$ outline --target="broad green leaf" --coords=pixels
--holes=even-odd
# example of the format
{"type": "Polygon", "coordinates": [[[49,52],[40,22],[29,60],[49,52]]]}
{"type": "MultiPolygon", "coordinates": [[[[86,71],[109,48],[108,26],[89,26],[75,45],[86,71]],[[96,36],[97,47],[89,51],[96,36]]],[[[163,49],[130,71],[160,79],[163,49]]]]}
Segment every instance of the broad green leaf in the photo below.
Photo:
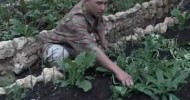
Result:
{"type": "Polygon", "coordinates": [[[185,22],[185,18],[181,15],[178,15],[177,17],[179,21],[180,22],[178,23],[183,25],[185,22]]]}
{"type": "Polygon", "coordinates": [[[15,19],[11,19],[8,21],[11,21],[9,22],[15,26],[19,26],[21,23],[19,20],[15,19]]]}
{"type": "Polygon", "coordinates": [[[94,77],[90,76],[85,76],[85,79],[91,80],[96,79],[94,77]]]}
{"type": "Polygon", "coordinates": [[[159,85],[158,80],[156,80],[153,76],[147,75],[144,77],[148,80],[146,81],[149,81],[153,83],[158,85],[158,83],[159,85]]]}
{"type": "Polygon", "coordinates": [[[96,71],[103,72],[110,72],[110,71],[102,67],[98,67],[97,66],[96,71]]]}
{"type": "Polygon", "coordinates": [[[140,91],[148,95],[155,100],[159,100],[159,98],[151,91],[147,89],[143,90],[145,91],[140,91]]]}
{"type": "Polygon", "coordinates": [[[66,87],[70,84],[69,83],[68,81],[63,81],[62,79],[61,83],[61,87],[66,87]]]}
{"type": "Polygon", "coordinates": [[[162,100],[168,100],[166,96],[167,95],[162,95],[162,100]]]}
{"type": "Polygon", "coordinates": [[[153,87],[155,88],[149,87],[147,88],[153,91],[153,93],[158,94],[160,94],[164,92],[155,86],[153,87]]]}
{"type": "Polygon", "coordinates": [[[80,69],[85,69],[92,66],[95,61],[96,56],[95,53],[96,52],[83,52],[79,54],[75,59],[76,64],[80,67],[82,68],[80,69]]]}
{"type": "Polygon", "coordinates": [[[189,54],[185,54],[184,56],[186,60],[190,60],[190,54],[188,53],[189,54]]]}
{"type": "Polygon", "coordinates": [[[123,96],[124,96],[128,89],[126,86],[114,86],[114,88],[117,92],[123,96]]]}
{"type": "Polygon", "coordinates": [[[124,56],[118,56],[117,59],[117,65],[123,69],[125,69],[126,65],[126,57],[124,56]]]}
{"type": "Polygon", "coordinates": [[[178,9],[174,9],[171,11],[171,15],[175,17],[176,17],[181,14],[180,10],[178,9]]]}
{"type": "Polygon", "coordinates": [[[140,83],[136,83],[133,87],[134,88],[141,91],[144,91],[147,86],[144,84],[140,83]]]}
{"type": "Polygon", "coordinates": [[[91,82],[86,80],[83,80],[81,81],[77,84],[79,88],[80,88],[84,89],[82,90],[86,92],[89,91],[92,87],[92,86],[91,82]]]}
{"type": "Polygon", "coordinates": [[[184,71],[180,73],[175,79],[174,81],[173,79],[172,86],[174,87],[178,87],[176,86],[180,83],[183,83],[185,79],[189,76],[189,72],[184,71]]]}
{"type": "Polygon", "coordinates": [[[162,72],[164,71],[160,71],[162,70],[158,68],[156,72],[156,76],[158,80],[159,81],[163,83],[164,81],[164,76],[162,72]]]}
{"type": "Polygon", "coordinates": [[[172,94],[169,94],[169,100],[181,100],[179,98],[172,94]]]}

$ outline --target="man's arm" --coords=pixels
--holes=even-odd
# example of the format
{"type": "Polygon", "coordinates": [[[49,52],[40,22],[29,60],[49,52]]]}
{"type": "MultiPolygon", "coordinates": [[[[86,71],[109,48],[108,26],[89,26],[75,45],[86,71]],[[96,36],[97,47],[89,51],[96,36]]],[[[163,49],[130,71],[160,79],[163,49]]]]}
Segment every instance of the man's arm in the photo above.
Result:
{"type": "Polygon", "coordinates": [[[114,73],[115,73],[115,74],[118,79],[119,80],[121,81],[123,85],[132,86],[134,84],[133,81],[132,77],[127,73],[123,71],[123,70],[110,60],[100,48],[96,47],[94,47],[93,50],[96,51],[97,55],[97,61],[106,68],[114,73]]]}
{"type": "Polygon", "coordinates": [[[109,48],[108,47],[108,42],[105,37],[105,32],[102,31],[98,33],[99,38],[101,43],[101,46],[105,49],[109,48]]]}

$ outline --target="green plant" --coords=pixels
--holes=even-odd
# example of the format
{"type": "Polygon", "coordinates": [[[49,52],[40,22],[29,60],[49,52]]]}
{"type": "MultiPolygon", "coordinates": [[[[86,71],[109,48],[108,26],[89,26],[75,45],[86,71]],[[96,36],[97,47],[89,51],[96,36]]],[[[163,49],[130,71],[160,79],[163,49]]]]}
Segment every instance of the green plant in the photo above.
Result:
{"type": "Polygon", "coordinates": [[[142,0],[110,0],[106,14],[107,13],[115,13],[121,11],[127,10],[128,9],[137,3],[141,3],[144,1],[142,0]]]}
{"type": "Polygon", "coordinates": [[[12,29],[11,32],[13,37],[22,36],[32,36],[38,33],[38,30],[35,28],[29,25],[26,25],[22,23],[18,20],[14,19],[10,19],[10,24],[12,24],[11,29],[12,29]]]}
{"type": "Polygon", "coordinates": [[[171,13],[172,16],[177,18],[179,22],[177,26],[178,29],[181,30],[186,29],[184,28],[188,27],[190,26],[186,26],[186,23],[187,21],[190,17],[190,13],[188,12],[186,12],[184,13],[177,8],[176,8],[172,10],[171,13]]]}
{"type": "Polygon", "coordinates": [[[19,2],[15,0],[9,0],[6,2],[10,4],[9,6],[5,6],[2,4],[0,4],[0,41],[5,40],[9,40],[15,37],[22,36],[32,36],[38,33],[39,31],[44,30],[49,30],[55,28],[58,23],[59,20],[63,17],[65,13],[67,13],[78,0],[33,0],[28,1],[22,0],[19,1],[19,2]],[[19,3],[19,5],[14,5],[15,1],[19,3]]]}
{"type": "Polygon", "coordinates": [[[124,87],[120,85],[113,86],[114,93],[118,93],[121,96],[127,96],[131,94],[132,92],[137,91],[142,92],[148,95],[155,100],[178,100],[178,98],[172,93],[177,90],[180,83],[184,83],[186,78],[188,77],[190,72],[189,69],[190,68],[189,63],[189,55],[188,51],[183,49],[184,48],[179,48],[173,39],[164,39],[162,36],[158,35],[150,35],[145,38],[143,42],[141,42],[141,46],[136,50],[133,51],[130,56],[125,58],[127,59],[125,60],[122,59],[126,56],[118,57],[118,58],[117,62],[126,71],[132,75],[134,80],[135,84],[134,86],[130,88],[124,87]],[[165,56],[162,55],[165,54],[165,56]]]}
{"type": "Polygon", "coordinates": [[[92,87],[91,83],[89,82],[91,81],[86,80],[84,77],[85,71],[92,66],[93,66],[96,57],[94,52],[82,52],[84,53],[80,53],[74,60],[68,59],[64,60],[59,62],[59,64],[64,71],[68,72],[68,77],[65,78],[67,79],[63,79],[60,81],[63,86],[71,85],[75,85],[79,87],[80,88],[82,88],[85,92],[91,89],[92,87]]]}
{"type": "Polygon", "coordinates": [[[21,88],[20,86],[16,85],[11,88],[7,88],[6,91],[6,98],[7,96],[6,100],[24,100],[24,99],[26,96],[27,89],[21,88]]]}

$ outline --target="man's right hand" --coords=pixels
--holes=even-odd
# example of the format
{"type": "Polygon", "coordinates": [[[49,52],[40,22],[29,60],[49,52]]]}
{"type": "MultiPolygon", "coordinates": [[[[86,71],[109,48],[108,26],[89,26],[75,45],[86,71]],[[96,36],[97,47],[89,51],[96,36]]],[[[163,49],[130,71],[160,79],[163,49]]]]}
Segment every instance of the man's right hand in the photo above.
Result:
{"type": "Polygon", "coordinates": [[[120,80],[122,84],[127,86],[130,87],[133,85],[134,85],[133,79],[132,79],[131,75],[130,75],[122,70],[120,70],[120,71],[116,73],[116,78],[117,76],[118,80],[120,80]]]}
{"type": "Polygon", "coordinates": [[[127,73],[124,71],[112,61],[108,58],[102,50],[97,47],[94,47],[93,50],[96,51],[97,57],[97,61],[106,68],[111,71],[115,74],[119,81],[121,81],[123,85],[126,85],[130,87],[131,86],[134,84],[133,81],[132,77],[127,73]]]}

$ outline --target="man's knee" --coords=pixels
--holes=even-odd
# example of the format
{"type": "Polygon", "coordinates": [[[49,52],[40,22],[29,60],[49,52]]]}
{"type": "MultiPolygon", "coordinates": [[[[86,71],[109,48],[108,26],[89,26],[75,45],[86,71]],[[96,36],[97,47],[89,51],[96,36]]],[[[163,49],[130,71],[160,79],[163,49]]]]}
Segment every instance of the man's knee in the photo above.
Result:
{"type": "Polygon", "coordinates": [[[45,51],[44,50],[43,56],[45,63],[50,62],[60,61],[69,57],[69,54],[67,50],[64,46],[56,44],[51,44],[53,45],[48,46],[45,51]]]}

